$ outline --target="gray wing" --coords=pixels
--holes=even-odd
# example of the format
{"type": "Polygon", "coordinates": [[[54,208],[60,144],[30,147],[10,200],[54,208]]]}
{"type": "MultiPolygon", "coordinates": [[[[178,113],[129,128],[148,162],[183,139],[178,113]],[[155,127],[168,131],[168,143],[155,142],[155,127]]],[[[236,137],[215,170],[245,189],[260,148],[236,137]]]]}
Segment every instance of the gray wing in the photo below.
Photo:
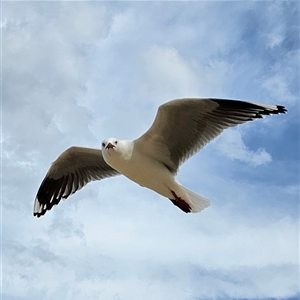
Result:
{"type": "Polygon", "coordinates": [[[176,173],[179,165],[202,148],[203,146],[216,137],[226,128],[231,127],[259,118],[265,115],[285,113],[286,109],[282,106],[276,105],[257,104],[236,100],[212,99],[177,99],[166,103],[160,106],[155,119],[150,129],[135,141],[135,147],[150,157],[163,163],[171,172],[176,173]]]}
{"type": "Polygon", "coordinates": [[[62,153],[52,164],[43,181],[40,186],[35,199],[33,215],[39,217],[45,214],[47,210],[50,210],[53,206],[58,204],[62,198],[67,198],[92,180],[98,180],[120,174],[119,172],[112,168],[103,160],[102,150],[78,147],[71,147],[62,153]]]}

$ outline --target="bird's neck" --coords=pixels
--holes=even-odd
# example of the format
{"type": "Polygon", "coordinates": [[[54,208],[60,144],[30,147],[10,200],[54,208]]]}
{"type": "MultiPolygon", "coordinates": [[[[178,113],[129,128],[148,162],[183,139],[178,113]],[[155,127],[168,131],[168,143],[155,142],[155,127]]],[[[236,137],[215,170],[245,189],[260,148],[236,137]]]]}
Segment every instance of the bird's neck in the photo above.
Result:
{"type": "Polygon", "coordinates": [[[127,161],[131,159],[133,151],[134,143],[133,141],[127,140],[123,140],[125,141],[120,141],[120,147],[118,152],[117,153],[117,154],[121,160],[127,161]]]}

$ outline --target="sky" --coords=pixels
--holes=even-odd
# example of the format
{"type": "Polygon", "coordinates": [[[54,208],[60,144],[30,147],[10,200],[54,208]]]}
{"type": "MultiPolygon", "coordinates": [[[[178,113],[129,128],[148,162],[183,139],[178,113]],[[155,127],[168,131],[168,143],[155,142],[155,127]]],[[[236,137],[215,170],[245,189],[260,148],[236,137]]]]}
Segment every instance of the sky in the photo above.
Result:
{"type": "Polygon", "coordinates": [[[92,299],[135,300],[269,299],[299,299],[299,283],[299,3],[295,1],[215,2],[32,2],[2,2],[1,36],[2,40],[2,103],[1,143],[2,147],[1,208],[2,300],[92,299]],[[177,178],[187,188],[209,199],[212,205],[198,214],[184,214],[167,199],[120,176],[90,183],[40,218],[33,217],[33,204],[36,193],[51,163],[63,151],[72,145],[99,148],[104,138],[135,139],[144,133],[152,123],[159,105],[173,99],[185,97],[238,99],[286,106],[288,114],[271,116],[227,130],[181,166],[177,178]]]}

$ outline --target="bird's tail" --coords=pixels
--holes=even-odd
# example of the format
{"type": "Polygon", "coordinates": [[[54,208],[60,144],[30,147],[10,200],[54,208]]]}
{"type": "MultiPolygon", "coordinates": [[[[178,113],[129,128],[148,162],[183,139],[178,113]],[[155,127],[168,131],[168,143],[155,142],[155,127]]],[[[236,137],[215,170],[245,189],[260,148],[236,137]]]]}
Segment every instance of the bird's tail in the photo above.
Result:
{"type": "Polygon", "coordinates": [[[185,201],[189,204],[191,208],[191,212],[195,213],[200,211],[204,209],[209,206],[210,206],[210,201],[204,197],[201,196],[189,190],[182,186],[181,186],[187,197],[184,198],[185,201]]]}

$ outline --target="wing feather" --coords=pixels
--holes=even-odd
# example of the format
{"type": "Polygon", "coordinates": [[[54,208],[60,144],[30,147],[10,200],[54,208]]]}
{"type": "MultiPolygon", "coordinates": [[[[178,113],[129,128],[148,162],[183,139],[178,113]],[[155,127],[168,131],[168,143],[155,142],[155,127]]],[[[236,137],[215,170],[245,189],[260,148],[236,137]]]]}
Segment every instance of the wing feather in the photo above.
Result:
{"type": "Polygon", "coordinates": [[[79,147],[71,147],[62,153],[52,164],[38,190],[35,200],[33,215],[39,217],[43,215],[55,205],[59,203],[61,199],[65,199],[80,189],[89,182],[95,180],[99,180],[120,174],[119,172],[107,165],[103,158],[101,150],[79,147]]]}
{"type": "Polygon", "coordinates": [[[237,100],[213,99],[177,99],[166,103],[160,106],[155,119],[151,127],[142,136],[135,140],[135,145],[138,149],[154,159],[158,160],[162,163],[175,174],[180,164],[198,151],[209,142],[220,134],[224,129],[263,117],[263,115],[277,114],[287,112],[283,106],[251,103],[237,100]]]}

